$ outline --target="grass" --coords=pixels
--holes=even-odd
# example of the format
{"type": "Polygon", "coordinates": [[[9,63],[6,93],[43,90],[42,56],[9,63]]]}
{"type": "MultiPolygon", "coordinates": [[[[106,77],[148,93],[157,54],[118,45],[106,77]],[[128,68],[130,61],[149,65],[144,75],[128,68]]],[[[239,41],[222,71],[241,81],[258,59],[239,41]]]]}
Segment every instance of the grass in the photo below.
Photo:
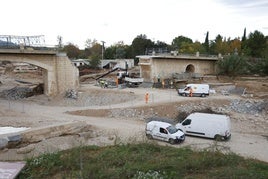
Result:
{"type": "Polygon", "coordinates": [[[127,144],[103,147],[92,146],[75,148],[71,150],[50,154],[45,154],[39,157],[27,160],[26,168],[20,173],[19,178],[51,178],[49,179],[58,178],[114,178],[155,179],[161,178],[165,179],[176,178],[263,178],[268,178],[268,164],[260,161],[249,159],[245,159],[232,153],[227,154],[223,154],[217,151],[213,152],[209,151],[193,151],[189,148],[177,148],[166,146],[161,146],[150,143],[142,143],[140,144],[127,144]]]}

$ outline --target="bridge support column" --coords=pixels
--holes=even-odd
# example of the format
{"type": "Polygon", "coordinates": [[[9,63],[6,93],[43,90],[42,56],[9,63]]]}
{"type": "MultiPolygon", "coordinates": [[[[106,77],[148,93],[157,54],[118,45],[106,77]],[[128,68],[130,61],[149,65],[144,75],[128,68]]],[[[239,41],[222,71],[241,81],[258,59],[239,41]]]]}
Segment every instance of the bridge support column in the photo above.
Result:
{"type": "Polygon", "coordinates": [[[53,96],[58,94],[58,91],[57,87],[55,72],[48,70],[43,70],[44,84],[44,94],[46,94],[48,96],[53,96]]]}

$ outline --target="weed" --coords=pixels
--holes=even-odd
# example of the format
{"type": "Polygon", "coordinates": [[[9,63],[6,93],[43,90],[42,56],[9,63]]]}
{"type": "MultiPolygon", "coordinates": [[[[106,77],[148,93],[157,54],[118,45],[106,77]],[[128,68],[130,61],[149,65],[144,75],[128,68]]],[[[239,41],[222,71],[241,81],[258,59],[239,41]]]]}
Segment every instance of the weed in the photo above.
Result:
{"type": "MultiPolygon", "coordinates": [[[[260,161],[245,159],[232,153],[221,153],[220,150],[213,150],[193,151],[189,148],[177,148],[166,146],[160,146],[153,143],[144,142],[146,143],[126,144],[119,143],[120,145],[101,147],[94,146],[84,147],[80,147],[73,149],[52,154],[45,154],[39,157],[30,159],[27,163],[27,167],[21,173],[20,178],[132,178],[136,179],[151,178],[201,178],[268,178],[268,164],[260,161]]],[[[219,148],[217,143],[214,147],[219,148]]]]}

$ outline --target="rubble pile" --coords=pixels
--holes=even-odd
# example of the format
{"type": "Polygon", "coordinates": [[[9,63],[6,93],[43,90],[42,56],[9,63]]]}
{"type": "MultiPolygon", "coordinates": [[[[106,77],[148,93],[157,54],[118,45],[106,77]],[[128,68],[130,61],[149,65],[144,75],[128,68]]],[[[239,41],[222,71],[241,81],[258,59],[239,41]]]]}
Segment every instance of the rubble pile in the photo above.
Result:
{"type": "Polygon", "coordinates": [[[234,99],[236,100],[232,100],[229,107],[228,106],[228,110],[232,110],[239,113],[249,114],[254,115],[259,114],[263,112],[268,112],[268,101],[258,100],[240,100],[234,99]]]}
{"type": "MultiPolygon", "coordinates": [[[[234,99],[226,103],[216,103],[205,101],[200,101],[197,103],[189,103],[181,104],[176,107],[176,109],[178,116],[183,116],[183,119],[184,118],[191,113],[196,112],[214,113],[221,114],[225,114],[229,115],[233,112],[258,116],[267,116],[268,112],[268,101],[260,100],[254,100],[252,99],[248,100],[238,99],[234,99]]],[[[153,106],[152,108],[142,109],[128,108],[123,110],[121,109],[114,109],[110,110],[110,114],[109,117],[120,118],[135,118],[142,119],[154,116],[164,116],[167,114],[162,113],[155,108],[153,106]]]]}
{"type": "Polygon", "coordinates": [[[0,98],[1,97],[11,100],[15,100],[29,97],[34,95],[34,92],[32,88],[26,87],[15,87],[7,90],[3,90],[0,94],[0,98]]]}
{"type": "Polygon", "coordinates": [[[224,104],[220,105],[210,105],[206,103],[206,104],[201,102],[199,105],[193,104],[195,103],[189,104],[181,105],[178,107],[178,111],[189,113],[196,111],[211,110],[211,112],[219,113],[228,114],[231,112],[243,113],[244,114],[256,115],[268,112],[268,101],[260,100],[251,100],[253,99],[247,100],[246,100],[235,99],[231,100],[229,105],[224,104]]]}
{"type": "Polygon", "coordinates": [[[78,92],[77,91],[73,89],[70,89],[66,91],[65,96],[66,98],[77,99],[78,99],[78,92]]]}
{"type": "Polygon", "coordinates": [[[64,100],[57,100],[55,97],[54,100],[49,102],[49,105],[66,106],[77,106],[81,107],[88,106],[95,106],[112,105],[129,101],[134,100],[136,99],[136,95],[132,93],[113,93],[101,91],[97,92],[96,91],[86,92],[81,92],[77,93],[69,91],[68,96],[69,97],[65,96],[64,100]]]}
{"type": "Polygon", "coordinates": [[[120,117],[131,118],[144,118],[142,117],[146,116],[146,115],[144,110],[140,110],[142,111],[135,109],[131,108],[127,108],[123,110],[121,109],[112,109],[110,114],[109,117],[120,118],[120,117]]]}

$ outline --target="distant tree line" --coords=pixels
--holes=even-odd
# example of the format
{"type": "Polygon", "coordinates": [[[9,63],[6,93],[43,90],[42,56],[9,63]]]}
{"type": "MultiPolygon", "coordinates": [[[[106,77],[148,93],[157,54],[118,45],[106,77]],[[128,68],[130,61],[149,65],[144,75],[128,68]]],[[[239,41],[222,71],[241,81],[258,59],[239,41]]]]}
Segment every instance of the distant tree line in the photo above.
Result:
{"type": "MultiPolygon", "coordinates": [[[[247,37],[245,28],[244,32],[241,38],[239,37],[233,39],[224,37],[218,34],[213,41],[209,39],[209,32],[207,32],[204,43],[197,41],[194,42],[191,38],[183,36],[175,37],[170,44],[160,41],[153,41],[144,34],[139,35],[133,39],[131,45],[127,45],[121,41],[105,48],[101,43],[96,40],[87,39],[85,45],[85,49],[79,49],[76,45],[69,43],[66,45],[62,45],[62,37],[58,37],[59,46],[60,50],[66,52],[68,57],[72,59],[76,59],[81,58],[86,59],[90,59],[91,64],[96,67],[98,64],[100,59],[126,59],[131,58],[135,59],[139,55],[145,55],[148,51],[148,49],[165,49],[168,51],[177,51],[182,54],[194,54],[197,52],[208,55],[220,55],[224,58],[217,63],[221,74],[226,74],[232,76],[239,74],[248,74],[252,73],[263,74],[268,74],[268,36],[264,36],[264,34],[259,31],[250,32],[247,37]]],[[[137,63],[137,58],[135,62],[137,63]]]]}

